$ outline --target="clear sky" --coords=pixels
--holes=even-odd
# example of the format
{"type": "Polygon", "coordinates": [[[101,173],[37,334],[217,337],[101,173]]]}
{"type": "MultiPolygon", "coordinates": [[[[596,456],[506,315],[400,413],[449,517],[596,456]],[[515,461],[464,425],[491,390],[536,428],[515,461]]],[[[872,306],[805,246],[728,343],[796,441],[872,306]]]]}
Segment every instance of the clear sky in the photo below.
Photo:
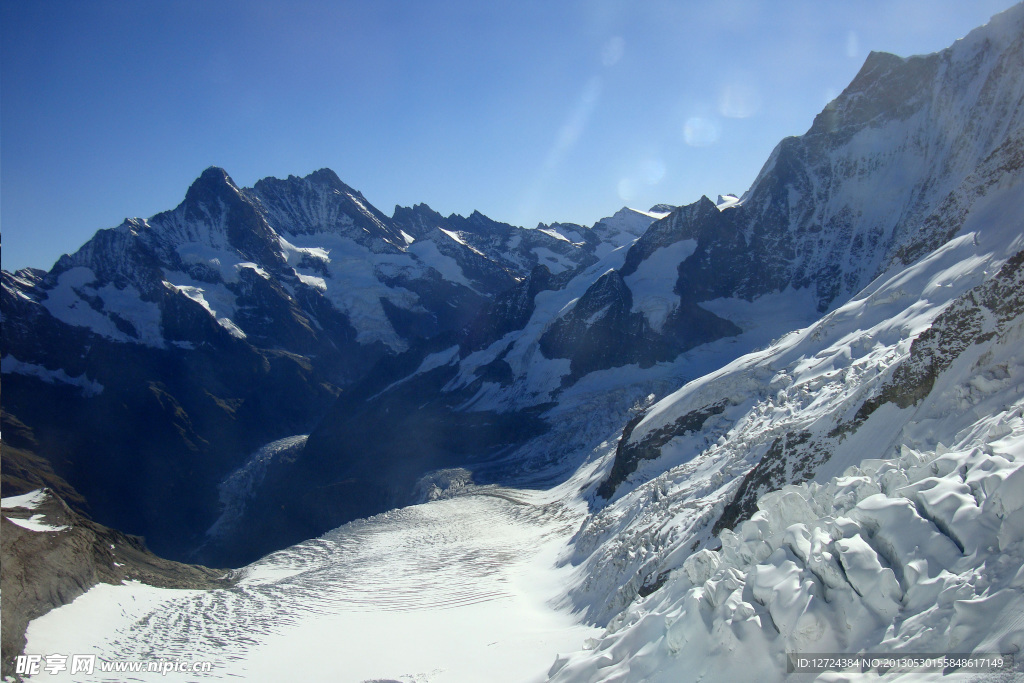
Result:
{"type": "Polygon", "coordinates": [[[685,204],[707,195],[744,192],[780,138],[805,132],[816,113],[850,81],[871,49],[910,55],[940,50],[1013,3],[1007,0],[857,0],[687,2],[663,0],[374,1],[248,0],[0,0],[0,207],[3,268],[50,267],[61,253],[74,251],[97,230],[175,207],[203,168],[222,165],[239,185],[250,186],[261,177],[299,175],[327,166],[388,215],[396,204],[426,203],[443,214],[480,211],[495,219],[526,226],[559,221],[590,224],[626,205],[645,209],[656,203],[685,204]]]}

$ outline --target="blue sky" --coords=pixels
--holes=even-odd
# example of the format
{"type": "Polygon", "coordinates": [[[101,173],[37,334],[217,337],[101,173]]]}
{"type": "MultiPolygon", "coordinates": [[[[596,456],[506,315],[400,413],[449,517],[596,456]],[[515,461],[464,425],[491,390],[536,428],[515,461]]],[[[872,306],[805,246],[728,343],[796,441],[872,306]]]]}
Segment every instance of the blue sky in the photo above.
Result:
{"type": "Polygon", "coordinates": [[[781,137],[804,133],[816,113],[850,81],[871,49],[906,55],[937,51],[1013,3],[1008,0],[919,0],[694,2],[597,0],[493,2],[178,0],[165,2],[0,0],[0,211],[4,268],[50,267],[61,253],[74,251],[98,229],[118,225],[127,216],[147,217],[178,205],[191,182],[209,165],[223,166],[239,185],[329,167],[384,212],[422,201],[444,214],[482,212],[498,220],[531,227],[541,221],[591,224],[625,205],[643,209],[660,202],[683,205],[705,194],[743,193],[781,137]]]}

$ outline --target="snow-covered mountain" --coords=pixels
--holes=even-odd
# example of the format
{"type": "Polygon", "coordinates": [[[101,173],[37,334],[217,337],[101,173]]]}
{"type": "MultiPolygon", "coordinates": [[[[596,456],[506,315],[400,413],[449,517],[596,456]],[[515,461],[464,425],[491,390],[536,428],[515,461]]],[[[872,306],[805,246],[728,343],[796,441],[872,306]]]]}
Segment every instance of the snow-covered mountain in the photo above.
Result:
{"type": "MultiPolygon", "coordinates": [[[[180,358],[193,374],[236,352],[242,356],[211,375],[224,386],[264,367],[253,388],[276,382],[296,413],[311,403],[307,387],[328,381],[316,412],[250,438],[251,448],[205,473],[208,516],[189,520],[223,556],[244,557],[246,537],[269,549],[291,545],[239,571],[231,588],[184,594],[138,586],[103,587],[29,625],[27,652],[92,651],[107,659],[193,658],[215,661],[218,675],[281,677],[280,652],[300,653],[312,681],[338,675],[338,661],[316,654],[329,643],[349,680],[783,680],[789,652],[1019,653],[1024,641],[1019,613],[1024,603],[1024,357],[1024,5],[1018,5],[938,54],[905,58],[873,52],[851,85],[817,117],[806,135],[781,141],[746,194],[645,213],[625,210],[591,228],[555,224],[525,231],[474,216],[444,218],[421,204],[385,217],[327,172],[237,190],[221,172],[207,171],[176,211],[96,237],[117,245],[113,263],[93,263],[86,247],[49,273],[4,274],[5,390],[13,377],[18,415],[39,413],[39,387],[61,386],[43,398],[86,404],[123,391],[113,376],[94,374],[67,349],[133,349],[180,358]],[[382,361],[342,382],[310,347],[263,345],[257,313],[236,304],[247,295],[243,277],[280,289],[289,308],[314,326],[316,300],[352,329],[347,340],[382,361]],[[167,311],[189,312],[205,337],[166,336],[167,311]],[[110,308],[115,293],[159,308],[159,328],[146,328],[143,304],[110,308]],[[220,288],[236,296],[229,326],[216,317],[220,288]],[[31,351],[30,334],[53,332],[57,350],[31,351]],[[96,629],[79,628],[101,610],[107,616],[96,629]],[[48,308],[83,315],[71,326],[48,308]],[[347,277],[376,295],[343,290],[347,277]],[[459,298],[452,314],[440,290],[459,298]],[[151,344],[139,329],[160,329],[151,344]]],[[[185,409],[174,430],[192,440],[216,423],[202,411],[185,409]]],[[[177,393],[142,373],[148,394],[170,406],[177,393]]],[[[875,675],[825,673],[821,680],[865,680],[875,675]]],[[[952,680],[976,680],[977,673],[949,670],[952,680]]]]}
{"type": "MultiPolygon", "coordinates": [[[[211,167],[191,186],[181,206],[147,220],[129,219],[117,228],[101,231],[75,254],[62,257],[37,288],[46,310],[59,320],[116,341],[135,341],[157,347],[200,342],[176,337],[163,320],[163,300],[177,292],[199,305],[233,336],[302,353],[302,339],[333,326],[330,341],[405,351],[415,329],[422,336],[432,336],[465,323],[450,311],[470,317],[485,299],[507,289],[540,261],[546,250],[569,243],[544,231],[529,231],[528,245],[509,245],[510,235],[528,232],[475,215],[469,219],[443,218],[421,205],[415,209],[425,215],[414,237],[400,228],[408,224],[387,218],[327,168],[303,178],[261,179],[252,189],[238,189],[223,170],[211,167]],[[475,229],[480,242],[495,238],[509,253],[489,256],[461,236],[475,229]],[[292,316],[274,315],[273,307],[288,307],[292,316]],[[445,230],[450,223],[463,229],[445,230]]],[[[562,258],[572,268],[591,251],[570,243],[562,258]]],[[[396,209],[403,218],[410,210],[396,209]]]]}
{"type": "MultiPolygon", "coordinates": [[[[146,219],[128,219],[116,228],[100,231],[75,253],[63,256],[49,272],[30,270],[2,274],[4,420],[22,423],[35,434],[34,451],[83,494],[97,519],[144,536],[161,552],[180,558],[201,545],[213,552],[204,531],[218,519],[222,485],[258,449],[271,441],[311,432],[338,394],[365,377],[378,361],[387,364],[432,338],[463,334],[492,301],[534,272],[571,272],[643,231],[655,216],[626,209],[593,229],[567,225],[524,229],[492,221],[481,215],[443,217],[421,204],[387,217],[327,168],[304,177],[265,178],[250,189],[237,187],[223,169],[209,168],[193,183],[179,207],[146,219]],[[193,502],[180,504],[186,490],[193,502]]],[[[277,546],[259,546],[239,558],[207,557],[217,563],[248,561],[277,546]]]]}

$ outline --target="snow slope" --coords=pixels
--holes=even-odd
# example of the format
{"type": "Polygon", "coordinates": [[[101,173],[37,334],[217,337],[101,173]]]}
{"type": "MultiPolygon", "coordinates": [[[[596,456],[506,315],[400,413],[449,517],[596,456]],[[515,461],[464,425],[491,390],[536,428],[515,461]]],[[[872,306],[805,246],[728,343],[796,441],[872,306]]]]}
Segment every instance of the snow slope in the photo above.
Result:
{"type": "MultiPolygon", "coordinates": [[[[1017,314],[989,343],[972,345],[940,376],[928,397],[917,407],[886,406],[863,427],[861,455],[873,455],[835,476],[783,488],[760,497],[755,515],[732,530],[721,530],[721,549],[687,553],[691,535],[654,549],[658,523],[685,529],[701,514],[700,498],[691,495],[684,505],[679,494],[705,485],[704,501],[712,507],[723,478],[709,462],[698,475],[685,478],[673,470],[645,485],[647,497],[676,503],[647,505],[643,523],[633,520],[633,547],[659,556],[664,568],[687,556],[669,571],[663,586],[616,617],[591,649],[562,659],[552,669],[552,681],[640,680],[681,681],[783,680],[788,652],[1018,653],[1024,644],[1024,413],[1024,316],[1017,314]]],[[[979,680],[971,672],[948,672],[942,680],[979,680]]],[[[895,672],[893,680],[922,680],[922,672],[895,672]]],[[[873,673],[826,680],[875,680],[873,673]]],[[[1024,666],[1018,661],[1017,677],[1024,677],[1024,666]]]]}

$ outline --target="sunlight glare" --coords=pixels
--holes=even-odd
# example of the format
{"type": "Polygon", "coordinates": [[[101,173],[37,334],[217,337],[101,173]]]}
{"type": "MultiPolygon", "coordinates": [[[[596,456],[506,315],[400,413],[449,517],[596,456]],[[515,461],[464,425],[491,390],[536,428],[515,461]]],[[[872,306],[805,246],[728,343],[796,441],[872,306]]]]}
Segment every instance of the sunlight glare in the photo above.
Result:
{"type": "Polygon", "coordinates": [[[748,118],[756,114],[761,109],[761,98],[756,88],[748,84],[739,82],[732,82],[724,84],[719,95],[718,110],[721,115],[727,118],[748,118]]]}
{"type": "Polygon", "coordinates": [[[692,116],[685,122],[683,133],[684,141],[689,145],[695,147],[703,147],[712,145],[719,139],[720,129],[718,124],[715,120],[708,118],[696,116],[692,116]]]}

